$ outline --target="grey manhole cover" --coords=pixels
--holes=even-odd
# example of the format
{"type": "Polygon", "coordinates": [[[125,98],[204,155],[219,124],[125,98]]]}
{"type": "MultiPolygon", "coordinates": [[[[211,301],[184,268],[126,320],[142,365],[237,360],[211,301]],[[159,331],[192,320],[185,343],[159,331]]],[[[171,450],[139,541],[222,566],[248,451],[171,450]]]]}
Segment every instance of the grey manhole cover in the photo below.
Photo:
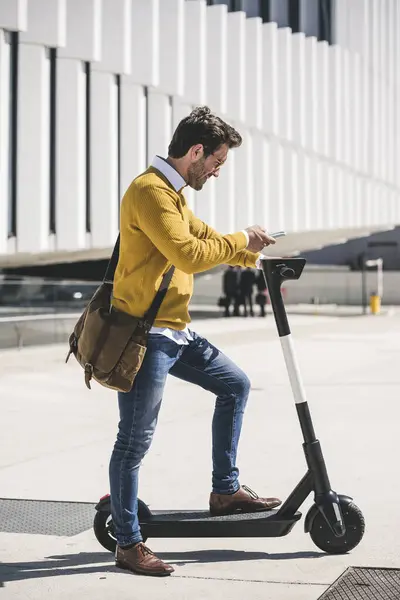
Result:
{"type": "Polygon", "coordinates": [[[95,512],[93,503],[88,503],[9,499],[0,499],[0,532],[37,534],[59,536],[74,536],[91,528],[95,512]]]}
{"type": "Polygon", "coordinates": [[[339,577],[329,589],[320,596],[319,600],[399,600],[400,596],[400,569],[350,567],[339,577]]]}

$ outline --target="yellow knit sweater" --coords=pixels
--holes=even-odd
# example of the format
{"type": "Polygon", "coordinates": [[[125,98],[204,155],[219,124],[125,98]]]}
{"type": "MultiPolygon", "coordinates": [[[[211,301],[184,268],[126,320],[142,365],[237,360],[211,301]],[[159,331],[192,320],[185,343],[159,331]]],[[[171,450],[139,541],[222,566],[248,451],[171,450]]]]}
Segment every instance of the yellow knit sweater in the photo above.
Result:
{"type": "Polygon", "coordinates": [[[247,244],[245,235],[241,232],[223,236],[196,217],[188,207],[182,191],[178,193],[163,175],[155,167],[150,167],[133,181],[122,199],[120,217],[120,255],[114,278],[113,295],[113,305],[118,309],[136,316],[143,316],[150,306],[160,285],[163,275],[171,265],[175,265],[175,272],[154,324],[158,327],[167,327],[181,331],[190,321],[188,307],[193,291],[193,274],[208,270],[218,265],[225,264],[255,267],[258,255],[245,250],[247,244]]]}

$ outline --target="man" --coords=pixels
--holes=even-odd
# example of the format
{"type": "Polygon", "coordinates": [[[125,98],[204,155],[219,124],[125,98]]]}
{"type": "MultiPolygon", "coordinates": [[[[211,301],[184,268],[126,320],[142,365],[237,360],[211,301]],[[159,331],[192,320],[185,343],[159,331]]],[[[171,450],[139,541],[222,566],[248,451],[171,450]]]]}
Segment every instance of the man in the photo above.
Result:
{"type": "Polygon", "coordinates": [[[233,302],[234,308],[234,316],[237,316],[238,310],[237,302],[238,298],[238,284],[239,274],[234,266],[230,265],[223,275],[223,282],[224,306],[225,310],[224,315],[226,317],[230,317],[230,307],[233,302]]]}
{"type": "Polygon", "coordinates": [[[266,314],[265,306],[267,302],[267,286],[262,271],[259,271],[256,278],[256,284],[258,292],[256,296],[256,301],[260,308],[260,316],[265,318],[266,314]]]}
{"type": "Polygon", "coordinates": [[[255,267],[261,250],[275,241],[259,226],[223,236],[194,216],[187,206],[183,192],[186,185],[200,191],[210,177],[218,177],[220,169],[227,159],[229,149],[241,145],[241,137],[233,128],[211,113],[207,107],[199,107],[179,123],[169,147],[167,160],[156,156],[151,167],[133,181],[122,199],[120,226],[120,256],[114,279],[113,306],[134,316],[142,316],[150,306],[165,272],[174,264],[175,272],[148,339],[147,353],[130,393],[118,393],[120,417],[118,435],[111,458],[109,468],[112,515],[117,540],[116,565],[146,575],[169,575],[174,569],[160,560],[143,544],[137,514],[138,472],[142,459],[149,449],[156,425],[167,374],[201,386],[217,396],[212,426],[213,444],[212,491],[210,495],[210,511],[212,515],[229,514],[238,510],[249,511],[267,510],[279,506],[280,500],[273,498],[261,498],[239,484],[236,457],[244,410],[251,385],[246,375],[230,360],[203,338],[188,328],[189,318],[188,307],[193,289],[193,275],[221,264],[228,264],[255,267]]]}
{"type": "Polygon", "coordinates": [[[241,272],[239,284],[241,301],[243,301],[244,312],[244,316],[247,317],[248,315],[247,309],[247,305],[249,305],[250,316],[254,317],[253,304],[253,288],[255,284],[256,280],[256,276],[252,269],[248,267],[241,272]]]}

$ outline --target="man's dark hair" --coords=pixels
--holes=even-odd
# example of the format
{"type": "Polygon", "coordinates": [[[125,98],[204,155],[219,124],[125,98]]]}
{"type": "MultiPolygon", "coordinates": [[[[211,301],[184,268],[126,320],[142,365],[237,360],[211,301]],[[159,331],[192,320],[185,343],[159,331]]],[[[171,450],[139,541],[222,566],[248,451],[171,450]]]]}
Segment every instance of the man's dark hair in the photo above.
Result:
{"type": "Polygon", "coordinates": [[[174,133],[168,149],[168,155],[172,158],[180,158],[184,156],[193,145],[202,144],[204,148],[204,152],[206,157],[212,154],[223,144],[227,144],[229,148],[239,147],[242,143],[242,139],[239,133],[231,126],[226,123],[219,117],[213,114],[207,106],[204,106],[196,108],[186,117],[180,121],[174,133]]]}

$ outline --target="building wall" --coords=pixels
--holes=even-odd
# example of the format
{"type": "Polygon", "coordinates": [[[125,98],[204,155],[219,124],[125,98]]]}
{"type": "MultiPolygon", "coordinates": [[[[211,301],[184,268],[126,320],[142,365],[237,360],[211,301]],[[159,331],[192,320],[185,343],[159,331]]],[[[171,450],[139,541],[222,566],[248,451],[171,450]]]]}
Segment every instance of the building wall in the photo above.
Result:
{"type": "MultiPolygon", "coordinates": [[[[174,127],[195,105],[206,103],[239,129],[245,142],[230,158],[220,177],[200,193],[188,192],[188,201],[199,215],[222,232],[237,230],[259,221],[272,231],[283,228],[290,232],[317,230],[391,225],[400,222],[400,173],[396,161],[400,148],[400,119],[395,109],[399,105],[400,9],[397,0],[337,0],[334,24],[336,45],[282,25],[276,3],[269,3],[278,23],[257,17],[246,18],[245,11],[228,12],[227,4],[209,5],[203,0],[0,0],[0,258],[18,253],[33,262],[44,253],[62,253],[112,247],[117,234],[120,199],[130,182],[148,163],[156,152],[164,156],[174,127]]],[[[305,31],[313,33],[313,11],[299,11],[299,23],[305,31]]]]}

